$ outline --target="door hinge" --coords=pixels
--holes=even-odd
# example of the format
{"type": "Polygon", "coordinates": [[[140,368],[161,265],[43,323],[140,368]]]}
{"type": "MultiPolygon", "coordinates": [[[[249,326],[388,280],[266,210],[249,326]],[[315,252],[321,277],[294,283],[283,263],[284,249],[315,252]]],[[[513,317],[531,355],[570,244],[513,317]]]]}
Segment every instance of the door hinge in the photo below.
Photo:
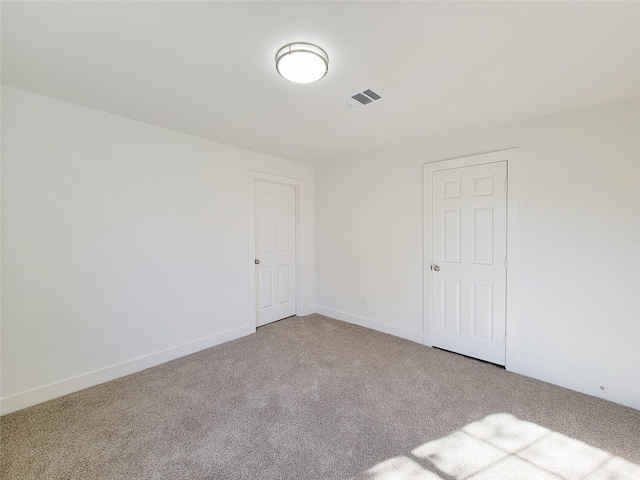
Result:
{"type": "Polygon", "coordinates": [[[504,259],[504,267],[507,268],[508,268],[508,259],[506,256],[504,259]]]}
{"type": "Polygon", "coordinates": [[[503,340],[503,341],[506,346],[507,342],[507,336],[505,333],[503,340]]]}
{"type": "Polygon", "coordinates": [[[508,180],[505,180],[505,190],[508,190],[508,180]]]}

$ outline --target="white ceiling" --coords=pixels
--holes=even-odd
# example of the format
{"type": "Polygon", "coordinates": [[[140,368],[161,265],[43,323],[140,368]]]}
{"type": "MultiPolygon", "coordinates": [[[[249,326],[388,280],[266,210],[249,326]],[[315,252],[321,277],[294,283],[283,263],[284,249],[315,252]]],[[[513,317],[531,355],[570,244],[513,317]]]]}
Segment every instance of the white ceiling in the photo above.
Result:
{"type": "Polygon", "coordinates": [[[640,4],[636,2],[227,2],[1,2],[2,53],[2,82],[8,85],[227,144],[302,162],[316,162],[367,157],[377,152],[412,146],[438,137],[640,94],[640,4]],[[278,48],[292,41],[315,42],[329,52],[330,66],[328,75],[316,84],[300,85],[287,82],[276,73],[273,59],[278,48]],[[338,100],[370,86],[385,94],[381,101],[354,111],[338,100]]]}

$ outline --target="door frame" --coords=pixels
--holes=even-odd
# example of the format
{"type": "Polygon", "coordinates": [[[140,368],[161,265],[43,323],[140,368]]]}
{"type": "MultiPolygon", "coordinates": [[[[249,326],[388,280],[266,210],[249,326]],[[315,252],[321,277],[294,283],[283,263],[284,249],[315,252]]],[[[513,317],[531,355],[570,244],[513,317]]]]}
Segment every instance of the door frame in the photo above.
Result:
{"type": "Polygon", "coordinates": [[[294,186],[296,199],[295,205],[296,211],[295,219],[296,225],[296,284],[295,289],[296,315],[305,316],[306,280],[304,273],[306,269],[305,258],[305,218],[304,214],[305,202],[305,183],[303,179],[283,176],[262,172],[250,170],[248,176],[249,222],[248,249],[249,295],[250,321],[256,331],[258,319],[258,310],[256,272],[254,261],[256,257],[255,194],[255,187],[257,181],[294,186]]]}
{"type": "Polygon", "coordinates": [[[505,150],[468,156],[429,163],[423,165],[423,321],[423,345],[432,347],[431,321],[432,291],[432,273],[430,269],[432,262],[432,200],[431,193],[433,172],[438,171],[505,161],[507,165],[507,242],[506,303],[506,336],[505,369],[513,361],[517,361],[518,355],[519,282],[519,241],[518,237],[519,205],[519,147],[505,150]]]}

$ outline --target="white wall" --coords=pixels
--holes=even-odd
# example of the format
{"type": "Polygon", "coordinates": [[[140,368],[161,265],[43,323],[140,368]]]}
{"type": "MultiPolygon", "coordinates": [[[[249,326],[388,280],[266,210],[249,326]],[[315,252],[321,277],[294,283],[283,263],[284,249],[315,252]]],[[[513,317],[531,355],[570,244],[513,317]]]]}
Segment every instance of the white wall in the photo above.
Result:
{"type": "Polygon", "coordinates": [[[313,311],[316,293],[320,312],[417,341],[422,340],[422,167],[424,163],[513,147],[521,147],[519,360],[510,369],[640,408],[640,138],[639,99],[625,100],[454,137],[361,161],[327,164],[316,167],[316,269],[314,273],[314,167],[230,147],[2,86],[2,302],[1,361],[2,412],[7,412],[252,332],[254,316],[250,310],[248,170],[256,170],[305,180],[306,311],[313,311]],[[369,298],[369,309],[361,306],[364,295],[369,298]]]}
{"type": "Polygon", "coordinates": [[[321,313],[421,342],[423,333],[422,228],[422,166],[426,163],[520,146],[520,302],[518,338],[518,360],[507,365],[509,369],[640,409],[640,315],[639,302],[640,222],[639,193],[640,137],[639,100],[635,98],[563,113],[432,142],[418,148],[381,155],[367,160],[324,164],[316,168],[317,310],[321,313]],[[369,308],[362,307],[362,297],[369,297],[369,308]]]}
{"type": "Polygon", "coordinates": [[[254,259],[249,257],[249,169],[304,179],[305,211],[305,248],[306,312],[312,311],[315,303],[314,240],[314,167],[238,149],[7,87],[2,87],[2,377],[2,408],[5,413],[253,332],[255,315],[250,308],[250,274],[254,259]]]}

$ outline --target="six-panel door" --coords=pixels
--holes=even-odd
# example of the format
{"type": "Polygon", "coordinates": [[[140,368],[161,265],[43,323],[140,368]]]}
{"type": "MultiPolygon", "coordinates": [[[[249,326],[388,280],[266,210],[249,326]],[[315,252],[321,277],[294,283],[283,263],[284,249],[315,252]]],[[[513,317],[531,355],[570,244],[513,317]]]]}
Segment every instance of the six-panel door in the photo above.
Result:
{"type": "Polygon", "coordinates": [[[437,171],[432,175],[432,314],[432,341],[434,346],[484,360],[501,365],[505,365],[506,285],[506,192],[507,166],[505,161],[494,163],[437,171]]]}
{"type": "Polygon", "coordinates": [[[256,181],[255,199],[256,203],[256,258],[260,263],[256,265],[258,317],[257,325],[259,326],[294,315],[296,311],[296,202],[295,186],[256,181]]]}

